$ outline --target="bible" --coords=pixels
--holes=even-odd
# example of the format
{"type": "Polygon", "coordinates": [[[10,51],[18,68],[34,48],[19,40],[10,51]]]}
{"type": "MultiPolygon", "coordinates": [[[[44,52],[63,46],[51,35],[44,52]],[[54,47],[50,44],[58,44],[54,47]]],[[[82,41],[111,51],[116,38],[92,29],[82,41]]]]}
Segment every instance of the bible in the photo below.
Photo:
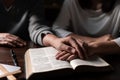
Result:
{"type": "Polygon", "coordinates": [[[111,65],[104,60],[100,57],[96,56],[92,57],[91,58],[86,60],[76,59],[71,60],[70,62],[58,60],[55,57],[56,53],[58,52],[55,48],[51,47],[44,47],[40,48],[31,48],[26,51],[25,56],[25,63],[26,75],[26,79],[28,80],[32,80],[32,79],[36,80],[46,77],[52,77],[65,75],[69,74],[73,74],[75,72],[93,72],[110,71],[112,69],[111,65]]]}

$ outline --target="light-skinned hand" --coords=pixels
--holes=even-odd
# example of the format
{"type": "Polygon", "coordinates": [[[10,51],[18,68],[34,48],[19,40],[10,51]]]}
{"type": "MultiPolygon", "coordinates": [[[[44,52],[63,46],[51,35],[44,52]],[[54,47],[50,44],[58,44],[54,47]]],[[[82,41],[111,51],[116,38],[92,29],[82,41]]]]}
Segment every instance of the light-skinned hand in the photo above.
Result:
{"type": "Polygon", "coordinates": [[[22,47],[26,45],[26,42],[17,36],[14,35],[9,33],[0,33],[0,46],[14,47],[22,47]]]}

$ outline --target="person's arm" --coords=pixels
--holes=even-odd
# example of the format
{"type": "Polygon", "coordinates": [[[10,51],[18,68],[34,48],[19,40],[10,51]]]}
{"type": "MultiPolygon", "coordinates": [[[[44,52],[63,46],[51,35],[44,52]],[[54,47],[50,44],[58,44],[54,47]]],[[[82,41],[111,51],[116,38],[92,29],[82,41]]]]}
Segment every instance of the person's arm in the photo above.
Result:
{"type": "Polygon", "coordinates": [[[75,54],[77,52],[78,53],[75,48],[79,47],[78,46],[76,42],[74,41],[75,40],[70,37],[60,38],[52,34],[48,34],[44,36],[43,40],[43,44],[46,46],[51,46],[55,48],[60,51],[65,51],[69,53],[75,54]]]}
{"type": "MultiPolygon", "coordinates": [[[[99,54],[97,53],[102,53],[103,55],[104,51],[105,48],[105,50],[108,49],[104,47],[107,45],[109,45],[110,48],[110,44],[112,44],[114,44],[109,42],[114,39],[113,38],[110,34],[107,34],[100,37],[93,38],[93,37],[82,36],[74,34],[70,34],[69,37],[73,38],[75,40],[76,44],[78,44],[80,48],[79,51],[80,49],[81,53],[74,54],[68,53],[70,52],[66,52],[62,51],[64,52],[58,52],[60,53],[56,55],[56,58],[62,60],[70,60],[76,58],[77,55],[77,58],[85,59],[93,55],[97,55],[99,54]],[[102,49],[103,47],[103,51],[102,49]],[[97,54],[95,54],[96,52],[97,54]],[[100,51],[102,52],[99,52],[100,51]],[[82,57],[84,58],[81,58],[82,57]]],[[[112,45],[111,45],[111,49],[113,46],[116,50],[118,48],[116,48],[112,45]]]]}
{"type": "Polygon", "coordinates": [[[76,41],[81,42],[81,41],[86,43],[95,42],[97,41],[98,42],[112,40],[113,39],[112,35],[108,34],[98,37],[92,37],[79,35],[73,33],[71,34],[67,35],[75,39],[76,41]]]}
{"type": "Polygon", "coordinates": [[[44,35],[49,33],[52,34],[51,28],[45,24],[45,18],[44,13],[43,0],[37,0],[36,3],[37,4],[33,4],[35,5],[30,9],[30,15],[29,24],[29,28],[28,28],[31,40],[37,44],[42,45],[43,47],[42,39],[44,36],[44,35]]]}
{"type": "MultiPolygon", "coordinates": [[[[44,12],[43,7],[41,2],[41,4],[39,3],[40,4],[36,7],[37,8],[33,10],[35,11],[32,11],[30,18],[29,22],[30,20],[29,27],[29,31],[31,40],[38,44],[42,45],[43,46],[52,46],[59,50],[63,50],[64,48],[64,50],[69,52],[71,53],[75,53],[75,49],[67,44],[65,43],[67,43],[71,44],[71,41],[73,44],[73,40],[70,40],[70,43],[67,41],[65,41],[69,39],[67,38],[63,38],[63,39],[56,36],[52,33],[51,28],[47,26],[44,24],[43,25],[44,17],[44,12]]],[[[40,1],[42,0],[38,0],[40,1]]],[[[75,43],[74,44],[75,46],[75,43]]]]}
{"type": "MultiPolygon", "coordinates": [[[[120,45],[117,44],[119,43],[117,43],[113,40],[108,40],[110,41],[106,41],[92,42],[84,45],[84,46],[87,51],[88,56],[97,55],[106,55],[115,54],[119,54],[120,52],[120,45]]],[[[118,42],[120,42],[120,37],[119,40],[118,42]]]]}

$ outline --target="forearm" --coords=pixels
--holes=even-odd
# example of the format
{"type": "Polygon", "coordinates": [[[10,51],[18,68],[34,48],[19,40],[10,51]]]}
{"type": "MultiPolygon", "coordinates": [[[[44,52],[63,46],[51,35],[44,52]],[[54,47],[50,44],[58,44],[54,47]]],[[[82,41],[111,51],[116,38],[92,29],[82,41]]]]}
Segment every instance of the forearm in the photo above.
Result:
{"type": "Polygon", "coordinates": [[[73,33],[71,34],[67,35],[80,40],[87,43],[92,42],[98,41],[96,42],[105,41],[112,40],[113,39],[111,35],[109,34],[104,35],[99,37],[92,37],[79,35],[73,33]]]}
{"type": "Polygon", "coordinates": [[[29,28],[28,26],[29,33],[31,40],[37,44],[42,45],[43,45],[42,40],[42,35],[47,33],[51,33],[52,34],[51,28],[49,26],[43,25],[43,23],[39,21],[42,21],[42,19],[41,19],[36,15],[32,15],[30,19],[29,28]]]}
{"type": "Polygon", "coordinates": [[[88,49],[88,53],[91,57],[91,55],[105,55],[112,54],[116,54],[120,53],[120,48],[114,41],[111,40],[109,41],[94,42],[90,43],[88,45],[87,51],[88,49]]]}

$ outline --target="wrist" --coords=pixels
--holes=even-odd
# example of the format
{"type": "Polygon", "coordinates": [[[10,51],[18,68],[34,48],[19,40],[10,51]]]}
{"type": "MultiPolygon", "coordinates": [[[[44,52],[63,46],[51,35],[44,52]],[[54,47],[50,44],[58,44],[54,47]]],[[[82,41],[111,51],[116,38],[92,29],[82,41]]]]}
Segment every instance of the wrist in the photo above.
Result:
{"type": "Polygon", "coordinates": [[[43,38],[43,45],[46,46],[53,46],[54,40],[56,40],[58,37],[52,34],[46,34],[43,38]]]}

